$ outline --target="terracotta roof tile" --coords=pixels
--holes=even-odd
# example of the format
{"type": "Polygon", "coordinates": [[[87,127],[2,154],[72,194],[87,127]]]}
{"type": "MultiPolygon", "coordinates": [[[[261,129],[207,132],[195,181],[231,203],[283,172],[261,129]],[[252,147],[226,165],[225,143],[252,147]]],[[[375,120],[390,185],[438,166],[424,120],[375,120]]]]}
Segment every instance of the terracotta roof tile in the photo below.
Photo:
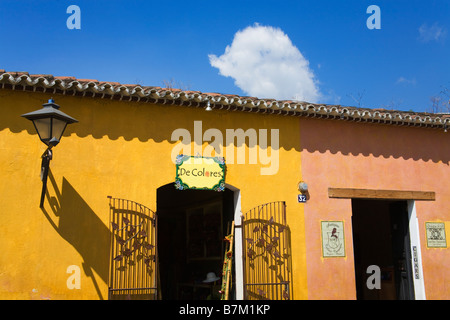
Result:
{"type": "Polygon", "coordinates": [[[78,82],[83,83],[83,82],[90,83],[90,82],[99,83],[99,81],[94,79],[76,79],[78,82]]]}
{"type": "Polygon", "coordinates": [[[206,102],[210,102],[211,108],[220,107],[232,108],[236,110],[280,114],[289,114],[299,116],[318,117],[331,119],[381,123],[414,126],[424,126],[445,128],[450,125],[450,114],[435,114],[415,112],[407,112],[395,110],[359,108],[349,106],[318,104],[301,101],[266,99],[260,99],[255,97],[216,93],[203,93],[199,91],[185,90],[174,88],[164,88],[156,86],[144,86],[137,84],[122,84],[118,82],[109,82],[90,79],[79,79],[69,76],[55,76],[48,74],[30,74],[26,72],[10,72],[0,69],[0,88],[27,90],[35,86],[40,86],[43,90],[64,89],[62,94],[66,94],[65,89],[80,91],[86,93],[91,92],[93,96],[101,98],[105,96],[118,95],[130,101],[141,101],[155,103],[183,104],[188,103],[193,104],[199,107],[204,107],[206,102]],[[79,86],[74,89],[72,82],[78,82],[79,86]],[[106,95],[96,95],[102,92],[106,95]],[[35,81],[39,78],[44,80],[35,81]]]}
{"type": "Polygon", "coordinates": [[[63,80],[71,80],[73,81],[77,79],[75,77],[65,76],[56,76],[53,78],[63,80]]]}

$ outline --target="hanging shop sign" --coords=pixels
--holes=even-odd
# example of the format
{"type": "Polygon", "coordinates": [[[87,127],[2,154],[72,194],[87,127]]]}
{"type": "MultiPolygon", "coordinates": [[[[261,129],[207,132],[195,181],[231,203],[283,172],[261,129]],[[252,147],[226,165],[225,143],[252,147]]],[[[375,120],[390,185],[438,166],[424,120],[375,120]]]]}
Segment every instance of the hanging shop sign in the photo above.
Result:
{"type": "Polygon", "coordinates": [[[176,159],[176,172],[175,187],[180,190],[191,189],[205,190],[224,191],[225,189],[225,159],[222,157],[206,157],[198,156],[178,155],[176,159]]]}
{"type": "Polygon", "coordinates": [[[345,251],[344,228],[343,221],[321,221],[322,245],[322,251],[323,257],[345,257],[345,251]]]}
{"type": "Polygon", "coordinates": [[[425,223],[426,227],[427,247],[430,248],[445,248],[447,247],[446,238],[445,227],[445,223],[441,222],[427,222],[425,223]]]}

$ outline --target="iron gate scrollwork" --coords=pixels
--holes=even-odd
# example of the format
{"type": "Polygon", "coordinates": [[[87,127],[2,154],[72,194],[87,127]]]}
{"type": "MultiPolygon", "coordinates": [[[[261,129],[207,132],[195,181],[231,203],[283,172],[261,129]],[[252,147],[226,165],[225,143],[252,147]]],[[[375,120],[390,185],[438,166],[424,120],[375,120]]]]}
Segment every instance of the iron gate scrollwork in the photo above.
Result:
{"type": "Polygon", "coordinates": [[[286,207],[285,202],[272,202],[254,208],[246,213],[242,218],[243,237],[244,279],[244,298],[251,300],[288,300],[292,299],[290,230],[286,223],[286,207]]]}
{"type": "Polygon", "coordinates": [[[158,262],[156,242],[157,240],[157,216],[152,210],[138,203],[128,200],[109,197],[110,203],[110,220],[111,242],[110,268],[109,285],[109,299],[113,300],[124,299],[149,300],[155,300],[159,298],[158,293],[158,262]]]}

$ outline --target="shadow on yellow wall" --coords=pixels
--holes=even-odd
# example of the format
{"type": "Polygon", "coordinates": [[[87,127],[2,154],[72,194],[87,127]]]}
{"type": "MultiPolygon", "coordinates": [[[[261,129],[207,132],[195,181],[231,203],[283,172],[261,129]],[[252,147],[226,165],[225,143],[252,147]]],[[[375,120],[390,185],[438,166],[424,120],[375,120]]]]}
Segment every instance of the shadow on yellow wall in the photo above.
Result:
{"type": "MultiPolygon", "coordinates": [[[[388,157],[450,163],[449,153],[443,148],[448,142],[449,135],[442,130],[406,127],[380,124],[369,124],[344,121],[299,118],[299,127],[302,135],[302,144],[300,149],[299,142],[292,138],[292,131],[285,131],[286,122],[282,120],[292,118],[273,115],[260,115],[228,112],[224,110],[216,110],[212,112],[206,112],[201,108],[197,108],[108,100],[66,96],[54,94],[57,103],[61,105],[62,110],[81,121],[76,125],[68,127],[64,136],[75,134],[79,137],[91,136],[97,139],[108,138],[115,141],[122,136],[127,142],[136,138],[143,143],[151,139],[156,142],[171,141],[171,132],[178,128],[185,128],[193,132],[193,120],[203,120],[204,129],[217,128],[224,133],[227,128],[273,128],[274,124],[280,130],[280,147],[289,150],[293,148],[298,151],[342,153],[344,155],[359,155],[389,158],[388,157]]],[[[48,100],[49,94],[5,90],[0,94],[5,105],[14,104],[13,112],[4,112],[0,120],[0,131],[7,128],[16,133],[26,130],[29,134],[36,135],[32,124],[20,119],[20,115],[37,109],[48,100]]]]}
{"type": "Polygon", "coordinates": [[[82,265],[86,276],[91,278],[99,298],[103,299],[101,290],[93,271],[98,275],[104,283],[108,282],[109,257],[110,249],[110,231],[91,208],[87,204],[67,180],[63,177],[62,189],[60,191],[50,169],[48,178],[53,190],[47,188],[46,197],[52,212],[48,212],[45,207],[41,209],[48,221],[60,236],[72,245],[82,257],[83,261],[82,265]]]}
{"type": "MultiPolygon", "coordinates": [[[[67,126],[63,136],[68,137],[72,135],[82,138],[90,136],[96,139],[102,139],[117,140],[122,137],[126,142],[137,139],[141,142],[153,141],[158,143],[162,142],[179,143],[171,140],[172,132],[177,129],[184,128],[190,131],[194,141],[194,121],[202,121],[203,125],[202,138],[205,131],[212,128],[217,129],[224,135],[222,143],[214,142],[222,147],[226,146],[225,135],[227,129],[265,129],[269,130],[268,137],[270,141],[270,129],[280,129],[280,148],[287,150],[294,149],[299,150],[298,129],[295,120],[285,120],[296,118],[264,114],[255,114],[243,112],[231,112],[224,110],[216,110],[212,112],[207,112],[202,108],[119,101],[67,96],[57,94],[35,93],[5,90],[0,92],[0,98],[8,111],[3,113],[0,119],[0,131],[7,128],[14,133],[19,133],[25,130],[29,135],[38,135],[32,123],[20,117],[20,115],[39,109],[52,96],[62,111],[79,120],[79,124],[67,126]]],[[[246,138],[244,144],[248,147],[255,147],[246,138]]],[[[262,145],[258,147],[265,149],[262,145]]]]}

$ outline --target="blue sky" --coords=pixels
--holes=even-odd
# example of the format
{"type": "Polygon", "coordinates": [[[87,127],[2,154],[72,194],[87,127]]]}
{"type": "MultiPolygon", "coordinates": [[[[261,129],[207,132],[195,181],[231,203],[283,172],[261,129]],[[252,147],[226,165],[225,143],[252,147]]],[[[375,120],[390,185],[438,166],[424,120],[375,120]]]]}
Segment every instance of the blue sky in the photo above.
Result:
{"type": "Polygon", "coordinates": [[[0,0],[0,68],[9,71],[26,71],[33,74],[48,74],[152,86],[164,86],[164,81],[171,81],[183,89],[229,94],[250,95],[256,92],[260,98],[296,98],[312,102],[374,108],[425,111],[430,105],[430,96],[444,96],[440,91],[450,86],[450,0],[407,1],[320,0],[312,1],[252,1],[248,0],[208,1],[204,0],[180,1],[75,1],[0,0]],[[68,29],[66,23],[71,14],[65,12],[70,5],[77,5],[81,11],[81,29],[68,29]],[[371,4],[380,7],[381,29],[367,29],[366,21],[372,15],[365,12],[371,4]],[[261,58],[260,65],[253,65],[253,54],[261,58]],[[285,88],[284,96],[277,96],[277,86],[285,88]],[[280,61],[289,66],[284,75],[284,67],[276,67],[280,61]],[[278,42],[269,37],[285,36],[283,41],[278,42]],[[242,38],[239,44],[235,36],[240,30],[242,38]],[[308,86],[314,86],[309,92],[301,93],[308,86]],[[284,58],[283,53],[290,51],[292,55],[284,58]],[[290,83],[298,82],[297,87],[290,88],[290,83]],[[224,55],[227,46],[230,52],[224,55]],[[258,29],[259,33],[249,33],[258,29]]]}

